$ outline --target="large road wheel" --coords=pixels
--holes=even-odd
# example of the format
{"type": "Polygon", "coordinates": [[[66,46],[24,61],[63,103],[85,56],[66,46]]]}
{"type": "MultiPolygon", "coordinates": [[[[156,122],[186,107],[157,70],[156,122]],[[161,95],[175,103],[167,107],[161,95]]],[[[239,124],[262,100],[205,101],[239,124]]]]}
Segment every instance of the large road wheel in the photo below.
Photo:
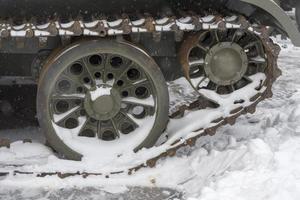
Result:
{"type": "Polygon", "coordinates": [[[82,156],[89,157],[96,157],[107,162],[118,157],[127,152],[131,153],[145,147],[149,148],[153,146],[164,130],[168,121],[168,113],[169,97],[167,87],[163,75],[154,60],[142,50],[128,43],[109,40],[93,40],[80,42],[67,47],[48,61],[41,75],[38,90],[38,103],[37,107],[39,123],[50,145],[68,159],[81,160],[82,156]]]}

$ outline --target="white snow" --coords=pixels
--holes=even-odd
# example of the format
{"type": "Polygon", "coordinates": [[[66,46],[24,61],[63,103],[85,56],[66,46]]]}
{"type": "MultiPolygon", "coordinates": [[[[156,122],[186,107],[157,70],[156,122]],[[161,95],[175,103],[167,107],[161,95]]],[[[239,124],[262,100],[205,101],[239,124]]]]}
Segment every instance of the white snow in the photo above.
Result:
{"type": "Polygon", "coordinates": [[[99,97],[109,95],[111,95],[111,90],[112,88],[107,86],[101,85],[100,86],[96,86],[98,87],[94,90],[90,91],[91,99],[93,101],[94,101],[99,97]]]}
{"type": "Polygon", "coordinates": [[[109,26],[110,27],[114,27],[118,26],[122,23],[122,19],[117,19],[117,20],[109,22],[108,20],[107,23],[109,26]]]}
{"type": "Polygon", "coordinates": [[[142,18],[143,19],[136,20],[131,22],[132,24],[132,25],[136,26],[140,26],[144,24],[146,20],[142,18]]]}
{"type": "MultiPolygon", "coordinates": [[[[295,200],[300,199],[300,81],[300,48],[296,48],[286,41],[279,41],[284,48],[279,56],[279,66],[282,70],[283,74],[274,85],[273,90],[274,94],[273,98],[259,104],[257,111],[254,115],[247,115],[239,118],[234,126],[226,126],[218,130],[217,134],[212,137],[204,137],[198,141],[194,149],[184,148],[179,151],[176,157],[160,160],[157,166],[153,169],[143,169],[130,176],[125,174],[113,175],[109,178],[92,176],[84,179],[80,177],[72,177],[64,179],[53,177],[39,178],[27,175],[10,176],[0,181],[0,192],[2,187],[16,187],[31,188],[36,187],[59,188],[76,186],[81,187],[93,186],[102,187],[107,187],[109,191],[118,191],[119,186],[146,186],[171,187],[184,192],[186,199],[191,200],[283,200],[295,200]]],[[[18,145],[33,145],[27,144],[15,143],[13,149],[0,148],[0,164],[7,159],[12,163],[23,157],[30,161],[30,151],[36,164],[21,167],[20,170],[37,171],[44,170],[57,171],[55,170],[66,171],[80,169],[84,171],[96,171],[100,165],[94,166],[96,162],[77,162],[60,160],[53,155],[49,153],[49,149],[42,145],[38,146],[32,146],[32,150],[28,150],[22,154],[22,148],[18,149],[18,145]],[[41,151],[43,158],[34,157],[37,151],[41,151]]],[[[137,163],[140,155],[144,157],[155,155],[165,145],[161,145],[149,151],[143,150],[136,154],[127,154],[120,162],[125,165],[126,158],[135,158],[137,163]]],[[[209,112],[204,115],[189,113],[187,117],[195,115],[189,119],[170,122],[177,125],[178,130],[192,120],[202,119],[209,120],[209,112]]],[[[234,97],[230,96],[222,96],[222,102],[234,97]]],[[[242,93],[237,96],[243,96],[247,99],[249,94],[242,93]]],[[[0,168],[0,171],[9,171],[9,168],[0,168]]],[[[227,112],[223,106],[221,114],[227,112]]],[[[251,77],[255,79],[263,79],[263,77],[251,77]]],[[[169,132],[176,133],[176,128],[169,132]]]]}
{"type": "Polygon", "coordinates": [[[135,115],[139,115],[143,113],[144,112],[144,108],[141,106],[136,106],[132,109],[132,113],[135,115]]]}
{"type": "Polygon", "coordinates": [[[150,106],[155,106],[155,102],[153,97],[151,94],[148,98],[144,99],[140,99],[132,97],[127,97],[122,99],[123,102],[126,102],[145,105],[150,106]]]}
{"type": "Polygon", "coordinates": [[[237,20],[239,18],[235,15],[231,16],[225,17],[225,21],[228,22],[232,22],[237,20]]]}
{"type": "Polygon", "coordinates": [[[49,156],[53,154],[53,152],[42,144],[38,143],[24,143],[20,141],[18,141],[11,144],[10,149],[2,148],[0,152],[0,166],[2,165],[1,164],[9,162],[11,164],[17,165],[20,164],[33,164],[42,163],[46,161],[48,157],[49,156]]]}
{"type": "Polygon", "coordinates": [[[59,114],[53,114],[53,116],[54,122],[58,122],[63,119],[67,116],[69,115],[80,108],[81,107],[77,106],[71,109],[66,112],[59,114]]]}
{"type": "Polygon", "coordinates": [[[85,96],[85,94],[80,94],[76,93],[74,94],[62,94],[59,96],[64,97],[71,97],[84,98],[85,96]]]}
{"type": "Polygon", "coordinates": [[[204,64],[204,59],[203,58],[201,59],[194,60],[190,62],[189,61],[189,65],[195,66],[193,65],[199,65],[204,64]]]}
{"type": "Polygon", "coordinates": [[[215,18],[215,16],[213,15],[207,15],[209,16],[202,17],[201,20],[206,23],[208,23],[212,22],[215,18]]]}
{"type": "MultiPolygon", "coordinates": [[[[70,28],[74,23],[74,21],[70,21],[72,22],[64,23],[60,23],[60,26],[65,29],[70,28]]],[[[58,22],[57,25],[58,26],[59,26],[58,22]]]]}
{"type": "Polygon", "coordinates": [[[252,62],[250,61],[260,62],[261,63],[266,62],[265,58],[260,57],[262,56],[258,56],[253,58],[249,61],[252,62]]]}

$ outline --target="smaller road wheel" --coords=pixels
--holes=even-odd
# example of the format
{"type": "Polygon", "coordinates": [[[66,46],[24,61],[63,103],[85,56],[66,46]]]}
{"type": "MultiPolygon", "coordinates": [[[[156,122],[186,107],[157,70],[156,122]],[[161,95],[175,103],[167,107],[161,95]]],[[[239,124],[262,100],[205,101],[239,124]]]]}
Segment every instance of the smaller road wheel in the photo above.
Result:
{"type": "Polygon", "coordinates": [[[228,94],[244,87],[253,81],[249,78],[254,74],[266,71],[267,61],[265,56],[265,52],[262,44],[259,38],[252,33],[243,30],[235,29],[229,29],[224,31],[215,30],[207,31],[197,35],[193,35],[184,43],[182,49],[188,54],[182,54],[182,65],[186,77],[194,88],[198,91],[202,89],[212,90],[219,94],[228,94]]]}
{"type": "Polygon", "coordinates": [[[167,87],[161,71],[153,59],[142,50],[128,43],[109,40],[94,40],[77,43],[65,49],[49,60],[47,65],[42,73],[38,91],[38,103],[37,108],[40,125],[45,134],[48,141],[53,148],[69,159],[80,160],[82,156],[89,157],[96,157],[108,163],[124,154],[139,150],[144,147],[149,148],[153,146],[165,128],[168,120],[168,109],[169,99],[167,87]]]}

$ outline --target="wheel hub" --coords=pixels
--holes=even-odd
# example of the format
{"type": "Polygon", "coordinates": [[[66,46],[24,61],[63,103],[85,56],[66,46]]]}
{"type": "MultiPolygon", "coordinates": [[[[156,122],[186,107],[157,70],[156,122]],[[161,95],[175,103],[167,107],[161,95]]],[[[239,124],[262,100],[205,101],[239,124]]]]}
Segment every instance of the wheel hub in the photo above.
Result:
{"type": "Polygon", "coordinates": [[[229,85],[235,83],[240,80],[247,71],[248,61],[247,56],[242,47],[236,43],[228,42],[224,42],[217,44],[210,49],[205,59],[205,64],[204,69],[206,73],[210,80],[219,85],[229,85]]]}
{"type": "Polygon", "coordinates": [[[84,107],[86,111],[89,116],[99,120],[107,120],[112,118],[120,111],[121,105],[121,98],[118,92],[110,86],[108,85],[99,85],[101,86],[96,86],[96,88],[92,88],[87,94],[84,103],[84,107]]]}
{"type": "Polygon", "coordinates": [[[105,96],[101,96],[97,98],[94,102],[92,102],[93,109],[94,109],[96,113],[101,114],[106,114],[112,111],[114,107],[114,105],[113,98],[109,95],[103,95],[105,96]]]}

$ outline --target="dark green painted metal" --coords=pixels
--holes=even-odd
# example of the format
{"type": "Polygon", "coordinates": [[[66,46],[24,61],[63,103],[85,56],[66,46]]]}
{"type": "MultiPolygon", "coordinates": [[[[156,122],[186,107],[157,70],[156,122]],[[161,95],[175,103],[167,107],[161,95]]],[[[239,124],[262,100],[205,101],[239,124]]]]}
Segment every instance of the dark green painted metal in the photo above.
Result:
{"type": "Polygon", "coordinates": [[[91,55],[78,59],[68,66],[63,66],[65,69],[57,79],[54,79],[57,83],[52,96],[53,99],[51,109],[52,115],[65,113],[69,110],[74,109],[79,106],[79,108],[64,117],[55,123],[60,126],[69,129],[77,128],[79,124],[77,119],[82,116],[86,116],[87,120],[78,132],[78,135],[84,137],[94,137],[98,136],[99,139],[107,141],[118,139],[120,134],[129,134],[140,126],[127,115],[130,114],[137,119],[142,119],[148,116],[153,116],[155,112],[148,112],[149,108],[156,110],[155,106],[151,106],[140,103],[132,103],[127,106],[128,102],[122,102],[124,98],[128,96],[143,99],[150,96],[154,97],[157,96],[156,91],[142,67],[138,65],[133,61],[116,54],[106,53],[99,54],[92,53],[91,55]],[[77,98],[85,92],[85,98],[77,98]],[[137,93],[139,88],[143,88],[142,92],[137,93]],[[140,112],[133,112],[140,110],[140,112]],[[124,97],[124,91],[126,94],[124,97]]]}
{"type": "MultiPolygon", "coordinates": [[[[208,89],[216,91],[219,94],[228,94],[238,89],[240,89],[252,82],[251,75],[260,72],[264,72],[267,65],[267,61],[265,57],[265,53],[262,42],[260,40],[256,35],[248,31],[233,30],[225,32],[226,38],[222,37],[223,31],[217,31],[212,30],[197,34],[189,39],[197,43],[196,47],[192,46],[187,56],[188,59],[200,60],[203,61],[195,64],[190,60],[186,62],[189,63],[189,76],[187,78],[192,86],[197,91],[200,89],[208,89]],[[201,51],[192,51],[196,49],[201,51]],[[209,43],[204,41],[211,41],[209,43]]],[[[184,42],[188,43],[191,41],[187,40],[184,42]]]]}
{"type": "MultiPolygon", "coordinates": [[[[98,120],[107,120],[111,119],[117,115],[121,108],[121,98],[119,92],[115,89],[111,88],[111,94],[109,95],[104,95],[99,97],[93,101],[91,98],[90,92],[87,93],[84,103],[84,108],[90,117],[92,117],[98,120]]],[[[107,86],[105,87],[109,87],[111,86],[107,86]]]]}
{"type": "Polygon", "coordinates": [[[209,51],[205,59],[205,66],[204,68],[208,78],[218,85],[228,85],[233,84],[239,81],[243,77],[247,70],[248,65],[248,61],[247,56],[242,47],[235,43],[231,42],[221,42],[212,47],[209,51]]]}
{"type": "Polygon", "coordinates": [[[292,42],[295,46],[300,46],[300,33],[294,23],[290,18],[283,10],[283,9],[278,6],[274,1],[270,0],[240,0],[240,1],[254,5],[264,10],[272,15],[280,24],[287,33],[290,38],[292,42]]]}
{"type": "Polygon", "coordinates": [[[299,31],[300,29],[300,1],[298,0],[296,4],[296,18],[298,26],[299,31]]]}
{"type": "MultiPolygon", "coordinates": [[[[102,139],[108,133],[114,133],[107,140],[117,139],[119,132],[115,130],[120,129],[120,125],[125,126],[124,129],[129,130],[137,128],[139,125],[134,122],[127,114],[128,110],[139,105],[145,108],[143,114],[148,115],[155,115],[155,121],[151,130],[146,138],[132,150],[136,151],[142,148],[149,148],[153,146],[165,128],[168,121],[168,113],[169,97],[166,83],[159,68],[152,58],[143,51],[130,43],[104,39],[102,40],[82,41],[71,45],[58,53],[45,67],[41,75],[39,84],[37,101],[38,119],[48,141],[52,147],[69,159],[80,160],[82,156],[67,146],[59,137],[55,132],[52,125],[53,114],[56,110],[53,110],[53,101],[56,101],[63,92],[57,94],[60,89],[74,92],[76,87],[84,85],[83,77],[94,74],[92,69],[96,69],[94,65],[87,68],[89,70],[74,70],[73,74],[79,74],[76,80],[74,75],[73,77],[68,67],[75,63],[85,63],[84,58],[88,58],[90,55],[99,54],[109,58],[120,55],[125,57],[133,63],[128,62],[128,68],[121,68],[121,70],[113,63],[105,62],[111,67],[112,72],[117,79],[122,79],[123,76],[133,79],[137,78],[135,70],[128,74],[128,69],[137,68],[140,74],[136,80],[138,83],[133,85],[131,81],[124,81],[123,88],[113,84],[112,92],[121,93],[125,88],[128,92],[129,96],[139,95],[133,89],[133,86],[140,87],[142,86],[148,89],[155,99],[155,105],[152,106],[129,102],[122,102],[127,105],[125,109],[121,106],[121,110],[117,107],[118,114],[113,114],[106,116],[110,120],[102,120],[104,110],[97,105],[90,105],[88,110],[83,109],[83,99],[77,98],[73,99],[67,96],[63,96],[63,100],[71,102],[76,101],[76,103],[70,103],[70,108],[80,104],[80,108],[67,117],[78,119],[78,116],[87,114],[86,129],[84,134],[95,137],[93,132],[97,132],[97,136],[102,139]],[[61,87],[60,82],[71,79],[75,79],[70,86],[61,87]],[[99,126],[102,127],[100,132],[96,131],[99,126]],[[94,122],[99,120],[98,127],[94,122]],[[95,114],[101,114],[98,119],[95,114]],[[144,78],[148,79],[145,81],[139,81],[144,78]],[[92,109],[95,113],[89,114],[92,109]]],[[[108,73],[100,63],[96,68],[102,70],[102,74],[108,73]]],[[[60,126],[66,126],[66,120],[56,123],[60,126]]],[[[93,89],[96,81],[92,78],[91,84],[93,89]]],[[[87,92],[88,88],[84,88],[84,90],[77,93],[87,92]]],[[[117,98],[118,95],[111,95],[110,98],[117,98]]],[[[99,99],[102,107],[102,102],[107,100],[99,99]]],[[[145,99],[147,95],[139,97],[145,99]]],[[[91,103],[87,100],[84,101],[91,103]]],[[[106,61],[111,59],[105,59],[106,61]]]]}

